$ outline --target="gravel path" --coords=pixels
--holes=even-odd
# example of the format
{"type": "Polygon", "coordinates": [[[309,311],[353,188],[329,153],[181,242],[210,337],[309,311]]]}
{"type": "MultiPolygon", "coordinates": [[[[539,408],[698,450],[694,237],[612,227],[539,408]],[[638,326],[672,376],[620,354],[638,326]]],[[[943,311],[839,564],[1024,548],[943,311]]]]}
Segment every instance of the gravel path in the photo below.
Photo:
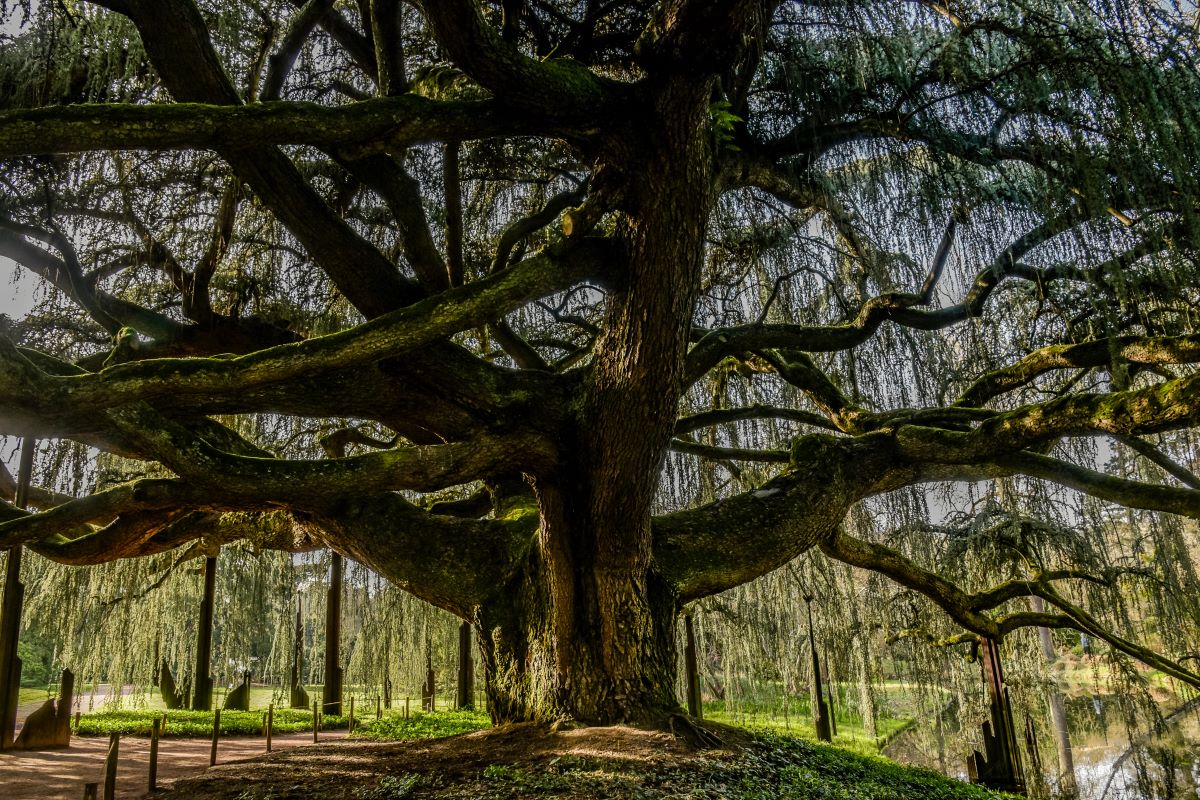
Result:
{"type": "MultiPolygon", "coordinates": [[[[80,800],[85,782],[99,782],[103,790],[103,764],[108,744],[107,738],[76,736],[68,749],[34,752],[0,752],[0,800],[80,800]]],[[[208,769],[211,740],[166,738],[159,742],[158,783],[159,788],[170,788],[178,778],[199,775],[208,769]]],[[[149,738],[122,737],[117,782],[117,798],[156,797],[148,792],[148,772],[149,738]]],[[[265,752],[265,739],[261,737],[231,737],[221,738],[218,753],[218,764],[247,759],[265,752]]],[[[312,746],[312,732],[273,736],[273,749],[312,746]]],[[[345,738],[345,731],[321,733],[322,742],[345,738]]]]}

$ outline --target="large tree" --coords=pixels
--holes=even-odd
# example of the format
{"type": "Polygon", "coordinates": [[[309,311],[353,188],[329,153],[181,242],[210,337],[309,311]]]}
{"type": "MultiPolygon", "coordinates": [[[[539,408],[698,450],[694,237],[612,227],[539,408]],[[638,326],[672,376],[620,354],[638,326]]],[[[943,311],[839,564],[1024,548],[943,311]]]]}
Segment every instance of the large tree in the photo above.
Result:
{"type": "Polygon", "coordinates": [[[972,591],[880,542],[850,536],[842,522],[856,502],[932,482],[1036,478],[1129,507],[1200,517],[1196,478],[1147,437],[1200,424],[1200,335],[1196,334],[1200,113],[1193,16],[1150,2],[780,0],[357,0],[103,0],[1,5],[10,22],[0,65],[0,252],[55,287],[41,312],[11,323],[0,338],[0,433],[71,441],[147,465],[137,478],[68,497],[37,486],[32,514],[0,505],[0,546],[23,545],[61,563],[88,564],[248,536],[277,549],[332,547],[476,626],[494,718],[609,721],[654,719],[676,709],[674,622],[684,604],[747,582],[814,548],[927,594],[973,635],[997,637],[1023,625],[1076,626],[1194,686],[1196,671],[1112,631],[1071,595],[1071,581],[1112,578],[1030,560],[1026,575],[972,591]],[[1107,473],[1071,442],[1107,436],[1169,470],[1163,484],[1107,473]],[[1044,612],[1012,604],[1040,596],[1044,612]]]}

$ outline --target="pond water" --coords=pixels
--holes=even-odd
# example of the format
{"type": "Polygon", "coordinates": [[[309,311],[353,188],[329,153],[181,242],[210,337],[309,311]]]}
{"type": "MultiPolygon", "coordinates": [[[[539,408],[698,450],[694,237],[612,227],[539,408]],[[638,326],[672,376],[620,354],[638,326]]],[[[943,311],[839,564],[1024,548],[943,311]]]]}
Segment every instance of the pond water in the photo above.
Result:
{"type": "MultiPolygon", "coordinates": [[[[1087,696],[1067,699],[1067,715],[1078,794],[1067,793],[1060,775],[1059,758],[1048,712],[1036,722],[1038,752],[1042,763],[1044,787],[1031,786],[1031,796],[1076,797],[1080,800],[1200,800],[1200,700],[1164,705],[1165,720],[1157,726],[1143,714],[1134,714],[1132,743],[1125,713],[1115,696],[1087,696]]],[[[902,763],[930,768],[966,780],[966,740],[951,709],[942,716],[942,745],[939,749],[936,720],[925,720],[896,737],[884,750],[884,754],[902,763]]],[[[1018,737],[1023,737],[1024,717],[1017,713],[1018,737]]],[[[1025,753],[1026,772],[1030,772],[1030,760],[1025,753]]]]}

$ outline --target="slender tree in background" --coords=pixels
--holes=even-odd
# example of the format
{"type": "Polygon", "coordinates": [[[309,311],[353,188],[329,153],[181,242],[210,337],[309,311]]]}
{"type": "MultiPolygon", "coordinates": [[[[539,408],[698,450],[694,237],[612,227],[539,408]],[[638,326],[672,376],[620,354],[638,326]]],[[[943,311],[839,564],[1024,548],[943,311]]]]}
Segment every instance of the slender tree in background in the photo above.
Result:
{"type": "Polygon", "coordinates": [[[0,4],[8,25],[0,65],[0,253],[54,287],[38,312],[6,324],[0,343],[0,434],[52,438],[144,463],[140,478],[65,495],[43,486],[30,494],[36,513],[0,505],[0,542],[77,566],[244,538],[283,551],[329,546],[475,626],[494,719],[653,720],[676,710],[674,621],[683,605],[757,578],[813,548],[927,595],[970,635],[998,639],[1020,627],[1075,628],[1196,687],[1187,637],[1138,642],[1096,597],[1140,578],[1186,586],[1189,575],[1151,575],[1125,561],[1085,562],[1018,507],[991,538],[1020,555],[1004,575],[954,582],[948,533],[924,557],[842,524],[853,505],[914,496],[928,483],[1009,480],[1069,487],[1071,501],[1048,505],[1068,530],[1094,500],[1168,514],[1200,517],[1200,493],[1189,487],[1190,430],[1200,423],[1197,220],[1200,101],[1191,13],[1164,3],[688,0],[589,2],[106,0],[0,4]],[[1113,452],[1153,465],[1138,475],[1105,463],[1113,452]]]}

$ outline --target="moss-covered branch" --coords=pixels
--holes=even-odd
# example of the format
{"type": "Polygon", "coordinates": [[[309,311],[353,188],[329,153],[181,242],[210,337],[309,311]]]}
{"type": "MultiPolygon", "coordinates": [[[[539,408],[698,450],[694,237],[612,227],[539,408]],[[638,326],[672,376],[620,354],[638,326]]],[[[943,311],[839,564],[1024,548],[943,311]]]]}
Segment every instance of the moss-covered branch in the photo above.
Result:
{"type": "Polygon", "coordinates": [[[1200,490],[1134,481],[1095,471],[1057,459],[1033,453],[1023,452],[998,459],[997,463],[1016,472],[1050,481],[1107,501],[1133,508],[1167,512],[1200,519],[1200,490]]]}
{"type": "Polygon", "coordinates": [[[791,449],[789,468],[757,489],[699,507],[653,518],[653,552],[658,569],[676,588],[684,602],[714,594],[776,569],[806,551],[830,534],[841,522],[852,504],[866,495],[909,483],[915,476],[896,458],[887,435],[879,434],[850,438],[816,434],[799,438],[791,449]]]}
{"type": "Polygon", "coordinates": [[[916,461],[934,464],[984,464],[1063,437],[1103,433],[1121,436],[1153,433],[1200,424],[1200,372],[1140,389],[1103,394],[1073,394],[1042,403],[1027,405],[983,421],[969,432],[954,431],[904,424],[896,430],[896,440],[903,455],[916,461]]]}
{"type": "Polygon", "coordinates": [[[107,412],[115,427],[144,452],[184,478],[226,502],[258,503],[277,502],[313,509],[352,494],[372,494],[403,489],[431,491],[503,473],[552,469],[556,459],[554,444],[541,437],[525,433],[505,435],[480,435],[462,443],[396,448],[349,457],[307,461],[234,455],[216,448],[190,430],[164,416],[146,404],[138,403],[107,412]]]}
{"type": "Polygon", "coordinates": [[[923,567],[892,548],[858,539],[838,530],[820,542],[820,547],[826,555],[850,565],[882,573],[901,584],[930,598],[957,623],[973,633],[997,639],[1018,628],[1027,626],[1071,627],[1101,638],[1118,650],[1193,686],[1200,687],[1200,675],[1164,656],[1113,633],[1084,610],[1063,597],[1049,582],[1053,574],[1048,573],[1028,582],[1013,581],[977,595],[969,594],[950,581],[923,567]],[[995,618],[982,613],[981,609],[1018,596],[1039,596],[1059,608],[1061,614],[1018,612],[995,618]]]}
{"type": "Polygon", "coordinates": [[[218,150],[283,144],[309,145],[356,158],[428,142],[528,135],[556,136],[562,131],[494,101],[436,101],[415,95],[397,97],[366,100],[341,106],[326,106],[314,103],[276,101],[237,106],[196,103],[153,105],[87,104],[0,112],[0,157],[107,150],[218,150]]]}
{"type": "Polygon", "coordinates": [[[1123,361],[1133,364],[1150,365],[1195,363],[1200,361],[1200,336],[1187,335],[1171,337],[1126,336],[1078,344],[1053,345],[1034,351],[1013,365],[991,372],[975,381],[962,395],[957,402],[957,406],[978,407],[999,395],[1024,386],[1039,376],[1053,370],[1104,366],[1123,361]]]}
{"type": "Polygon", "coordinates": [[[814,413],[796,409],[758,404],[728,409],[717,409],[683,417],[677,420],[675,427],[675,435],[687,434],[702,428],[748,420],[761,419],[781,419],[830,430],[836,430],[835,426],[825,417],[814,413]]]}
{"type": "Polygon", "coordinates": [[[383,316],[352,329],[296,343],[277,346],[236,357],[157,359],[116,365],[96,373],[73,375],[44,375],[10,345],[0,344],[0,363],[5,367],[0,382],[0,408],[44,409],[48,418],[72,408],[93,410],[136,401],[183,394],[218,395],[242,392],[258,387],[400,356],[431,344],[457,332],[517,308],[531,300],[565,288],[582,279],[604,274],[608,267],[604,257],[609,251],[602,241],[574,248],[566,257],[558,258],[546,253],[528,259],[506,271],[383,316]]]}
{"type": "Polygon", "coordinates": [[[434,35],[456,65],[475,81],[511,106],[542,119],[568,121],[577,126],[590,122],[596,124],[607,115],[617,111],[612,102],[617,96],[618,84],[598,76],[582,64],[570,59],[533,59],[503,39],[484,21],[474,0],[433,0],[419,3],[434,35]]]}

